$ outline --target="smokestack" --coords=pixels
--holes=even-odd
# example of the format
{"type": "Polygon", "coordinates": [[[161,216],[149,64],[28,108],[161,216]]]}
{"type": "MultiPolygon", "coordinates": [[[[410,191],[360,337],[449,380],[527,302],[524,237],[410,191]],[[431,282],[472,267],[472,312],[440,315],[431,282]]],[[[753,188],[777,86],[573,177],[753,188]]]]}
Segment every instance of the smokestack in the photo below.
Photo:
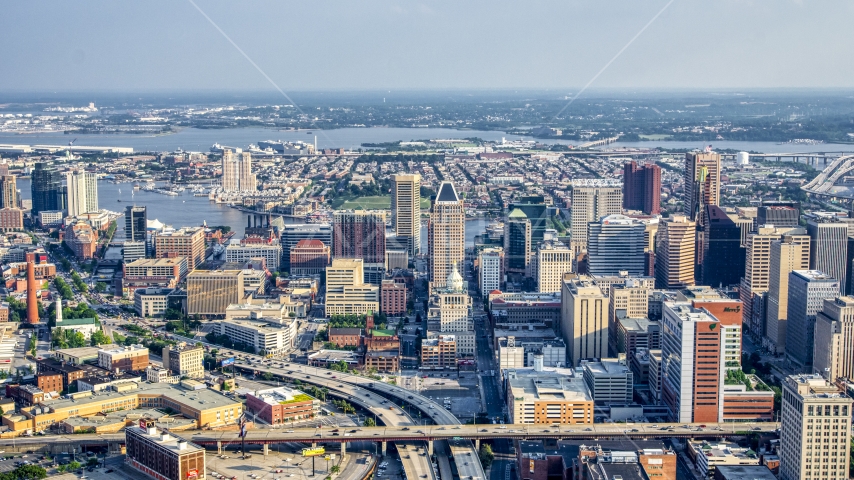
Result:
{"type": "Polygon", "coordinates": [[[251,228],[252,226],[252,217],[250,214],[247,219],[247,228],[251,228]]]}
{"type": "Polygon", "coordinates": [[[27,321],[31,324],[35,324],[39,323],[37,291],[34,268],[34,262],[27,262],[27,321]]]}

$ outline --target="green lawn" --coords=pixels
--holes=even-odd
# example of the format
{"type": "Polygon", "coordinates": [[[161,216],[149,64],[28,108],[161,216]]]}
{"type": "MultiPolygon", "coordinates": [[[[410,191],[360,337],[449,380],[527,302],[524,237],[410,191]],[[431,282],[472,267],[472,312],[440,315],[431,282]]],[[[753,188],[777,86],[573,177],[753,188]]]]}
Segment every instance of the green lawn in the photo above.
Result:
{"type": "MultiPolygon", "coordinates": [[[[338,209],[382,209],[389,210],[391,205],[391,196],[365,196],[345,201],[338,209]]],[[[430,205],[429,199],[421,198],[421,209],[429,209],[430,205]]]]}

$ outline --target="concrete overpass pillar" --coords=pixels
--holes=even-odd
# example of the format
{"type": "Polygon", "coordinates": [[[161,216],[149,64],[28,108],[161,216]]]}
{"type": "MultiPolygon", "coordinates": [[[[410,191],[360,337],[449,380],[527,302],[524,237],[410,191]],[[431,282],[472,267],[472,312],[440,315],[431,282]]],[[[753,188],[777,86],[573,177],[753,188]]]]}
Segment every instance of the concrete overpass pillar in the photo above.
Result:
{"type": "Polygon", "coordinates": [[[479,453],[480,447],[480,439],[476,439],[474,440],[475,444],[475,448],[479,453]]]}
{"type": "Polygon", "coordinates": [[[428,455],[433,455],[434,449],[434,441],[430,440],[428,440],[427,443],[427,451],[428,455]]]}
{"type": "Polygon", "coordinates": [[[269,453],[269,445],[265,443],[264,445],[263,443],[263,455],[266,457],[269,453]]]}
{"type": "Polygon", "coordinates": [[[222,454],[222,443],[221,441],[217,441],[217,454],[220,455],[222,454]]]}
{"type": "Polygon", "coordinates": [[[381,444],[381,454],[383,457],[386,456],[387,452],[387,443],[386,441],[382,441],[381,444]]]}
{"type": "Polygon", "coordinates": [[[340,452],[342,459],[346,454],[346,449],[347,443],[345,442],[341,442],[340,447],[341,448],[340,452]]]}

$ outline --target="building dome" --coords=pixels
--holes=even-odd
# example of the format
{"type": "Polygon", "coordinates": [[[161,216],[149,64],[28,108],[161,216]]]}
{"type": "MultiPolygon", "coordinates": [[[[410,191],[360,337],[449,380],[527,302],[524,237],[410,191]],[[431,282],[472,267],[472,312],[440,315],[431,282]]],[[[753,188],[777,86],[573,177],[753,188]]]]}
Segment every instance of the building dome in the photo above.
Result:
{"type": "Polygon", "coordinates": [[[446,283],[448,289],[454,291],[462,291],[465,289],[464,285],[464,281],[462,277],[457,270],[457,264],[456,260],[453,264],[452,270],[447,278],[446,283]]]}

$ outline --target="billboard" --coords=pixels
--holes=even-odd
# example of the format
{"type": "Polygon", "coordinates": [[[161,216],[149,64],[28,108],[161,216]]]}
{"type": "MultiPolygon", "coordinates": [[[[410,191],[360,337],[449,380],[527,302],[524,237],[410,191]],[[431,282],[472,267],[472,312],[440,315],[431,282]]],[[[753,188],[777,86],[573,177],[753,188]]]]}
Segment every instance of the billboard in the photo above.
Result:
{"type": "Polygon", "coordinates": [[[320,456],[325,454],[325,447],[318,447],[314,448],[304,448],[302,451],[302,456],[305,457],[320,456]]]}
{"type": "Polygon", "coordinates": [[[191,469],[193,470],[188,470],[186,475],[188,479],[193,479],[198,478],[198,470],[196,469],[191,469]]]}
{"type": "Polygon", "coordinates": [[[233,357],[229,357],[231,358],[226,358],[221,361],[221,366],[224,367],[232,365],[234,365],[235,361],[235,358],[233,357]]]}

